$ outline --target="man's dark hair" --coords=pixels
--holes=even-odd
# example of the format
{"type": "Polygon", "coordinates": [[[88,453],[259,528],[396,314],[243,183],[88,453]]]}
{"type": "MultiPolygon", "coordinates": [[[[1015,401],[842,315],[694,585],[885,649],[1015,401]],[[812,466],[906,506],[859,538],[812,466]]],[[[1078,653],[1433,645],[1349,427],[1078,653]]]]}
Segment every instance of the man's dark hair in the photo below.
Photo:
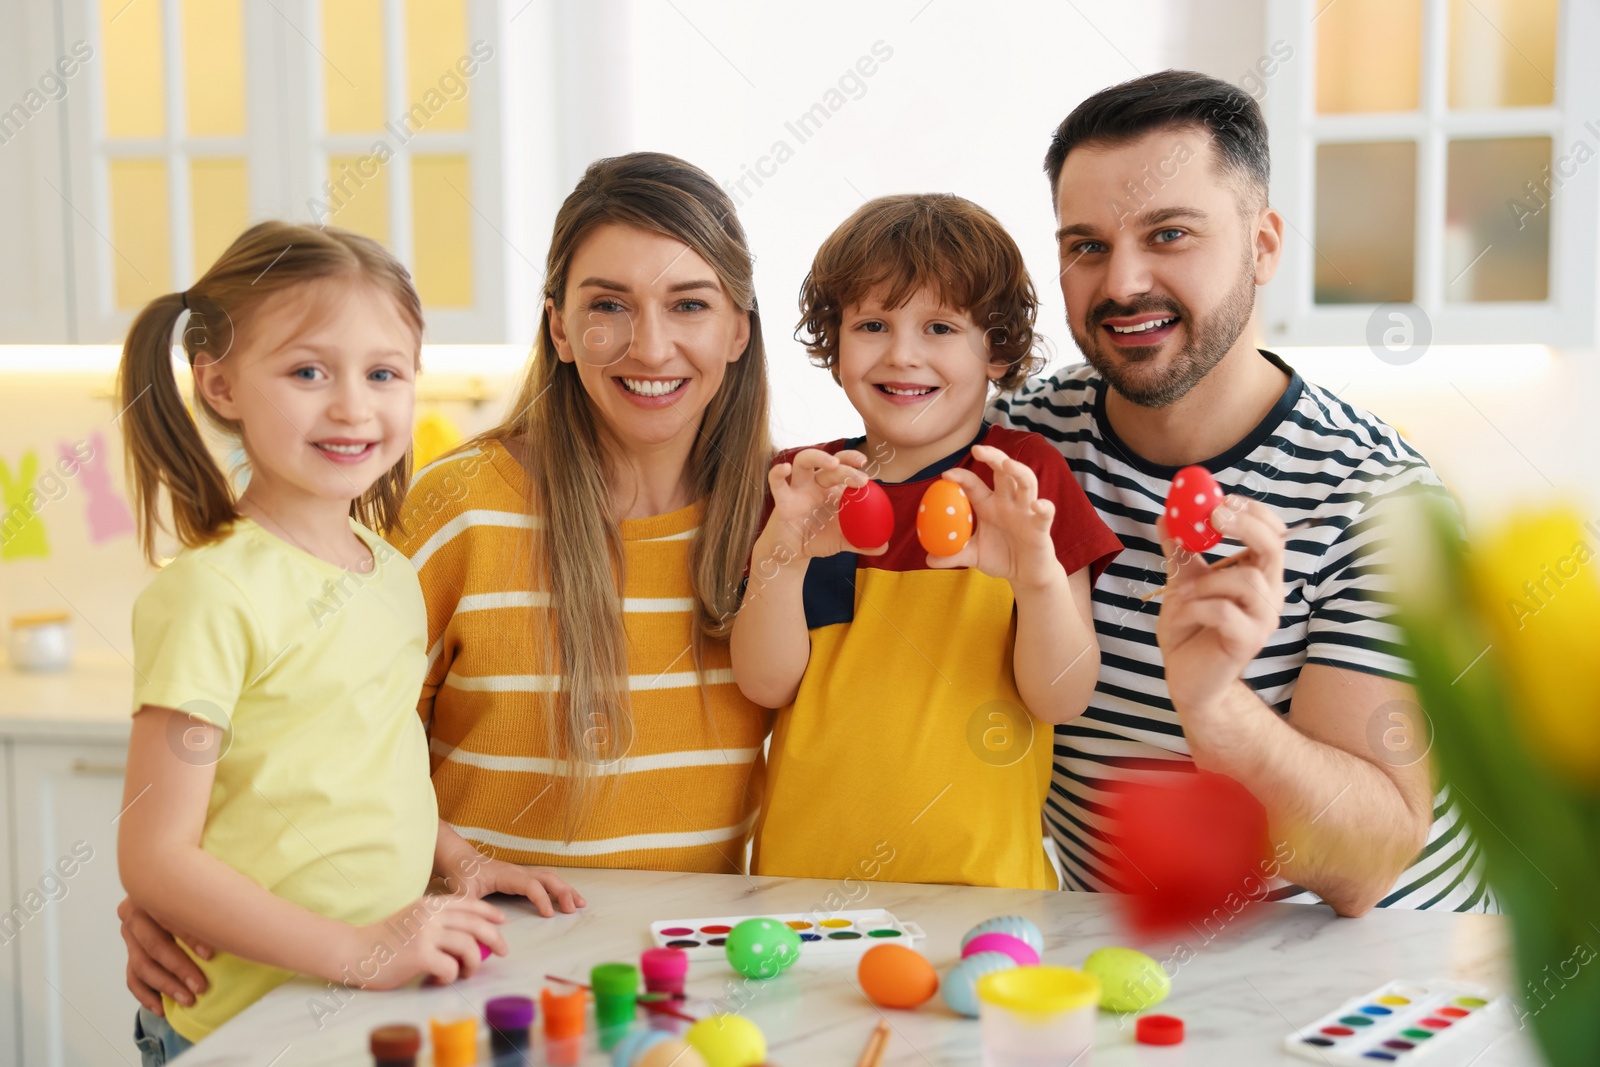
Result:
{"type": "Polygon", "coordinates": [[[1211,135],[1218,165],[1257,189],[1264,201],[1271,178],[1267,128],[1255,98],[1235,85],[1192,71],[1167,70],[1118,84],[1099,92],[1081,102],[1055,130],[1044,163],[1054,198],[1066,157],[1073,148],[1092,143],[1106,145],[1126,143],[1158,129],[1189,126],[1207,130],[1211,135]]]}

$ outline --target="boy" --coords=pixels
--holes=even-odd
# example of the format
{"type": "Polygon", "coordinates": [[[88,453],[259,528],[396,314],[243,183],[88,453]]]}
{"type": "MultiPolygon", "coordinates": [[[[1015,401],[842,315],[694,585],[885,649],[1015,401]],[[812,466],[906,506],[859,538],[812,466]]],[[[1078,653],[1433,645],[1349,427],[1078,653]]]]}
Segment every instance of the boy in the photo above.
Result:
{"type": "Polygon", "coordinates": [[[1043,845],[1041,819],[1051,765],[1050,727],[1081,714],[1095,686],[1100,661],[1089,614],[1089,587],[1121,546],[1097,516],[1056,450],[1036,435],[990,426],[982,420],[991,385],[1014,389],[1034,368],[1035,294],[1017,247],[991,214],[950,195],[907,195],[877,199],[858,210],[820,247],[802,291],[801,337],[815,363],[830,370],[864,420],[864,437],[781,453],[771,469],[767,520],[754,549],[746,596],[731,637],[734,676],[748,698],[780,711],[772,740],[766,799],[756,830],[753,869],[759,874],[1057,888],[1043,845]],[[977,518],[972,540],[952,557],[931,557],[916,539],[916,511],[927,488],[941,477],[962,489],[977,518]],[[849,545],[839,527],[838,502],[846,487],[863,486],[871,475],[888,494],[895,530],[885,545],[849,545]]]}

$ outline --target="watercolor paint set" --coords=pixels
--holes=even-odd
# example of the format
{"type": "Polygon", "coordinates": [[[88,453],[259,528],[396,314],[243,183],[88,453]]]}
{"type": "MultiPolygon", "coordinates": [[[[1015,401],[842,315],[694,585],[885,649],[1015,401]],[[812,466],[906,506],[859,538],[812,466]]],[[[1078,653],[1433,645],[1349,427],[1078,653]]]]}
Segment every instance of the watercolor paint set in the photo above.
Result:
{"type": "Polygon", "coordinates": [[[1494,998],[1482,988],[1462,983],[1394,981],[1341,1007],[1285,1039],[1284,1050],[1300,1058],[1333,1065],[1367,1065],[1383,1061],[1403,1065],[1439,1062],[1439,1050],[1470,1051],[1470,1036],[1484,1033],[1485,1015],[1505,998],[1494,998]]]}
{"type": "Polygon", "coordinates": [[[925,938],[925,932],[915,923],[903,922],[887,910],[876,909],[822,913],[773,913],[765,915],[663,920],[651,923],[650,931],[654,947],[682,949],[690,959],[724,959],[727,934],[741,922],[751,918],[767,918],[783,922],[797,933],[801,942],[801,957],[823,955],[855,956],[878,944],[895,943],[913,947],[925,938]]]}

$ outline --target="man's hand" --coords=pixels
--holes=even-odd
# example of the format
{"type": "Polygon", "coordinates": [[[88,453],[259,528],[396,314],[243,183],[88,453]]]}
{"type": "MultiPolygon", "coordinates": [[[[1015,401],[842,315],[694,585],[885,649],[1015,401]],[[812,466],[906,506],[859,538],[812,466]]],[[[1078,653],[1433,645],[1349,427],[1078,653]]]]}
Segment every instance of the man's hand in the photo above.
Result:
{"type": "Polygon", "coordinates": [[[1285,525],[1268,507],[1247,498],[1230,495],[1213,513],[1211,523],[1220,532],[1243,543],[1248,559],[1223,571],[1208,570],[1203,560],[1183,550],[1169,537],[1163,520],[1158,520],[1158,530],[1170,577],[1156,628],[1169,692],[1178,713],[1204,714],[1220,705],[1231,684],[1237,681],[1279,627],[1284,598],[1283,574],[1285,525]]]}
{"type": "Polygon", "coordinates": [[[211,959],[214,953],[211,947],[190,936],[170,931],[125,897],[116,909],[128,954],[126,974],[127,987],[141,1005],[158,1015],[164,1015],[162,993],[185,1006],[192,1006],[196,996],[204,992],[208,984],[204,973],[178,945],[176,938],[180,937],[196,955],[205,960],[211,959]]]}

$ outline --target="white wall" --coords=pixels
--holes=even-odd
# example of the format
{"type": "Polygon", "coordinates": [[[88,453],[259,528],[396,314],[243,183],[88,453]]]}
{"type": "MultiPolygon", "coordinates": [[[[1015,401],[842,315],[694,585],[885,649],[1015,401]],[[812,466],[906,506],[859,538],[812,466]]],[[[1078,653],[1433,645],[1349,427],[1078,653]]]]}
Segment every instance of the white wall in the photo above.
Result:
{"type": "MultiPolygon", "coordinates": [[[[591,158],[646,147],[679,154],[732,186],[754,250],[774,392],[774,437],[785,446],[859,431],[857,418],[827,374],[810,366],[792,335],[798,286],[819,241],[866,197],[911,190],[950,191],[969,197],[995,213],[1020,243],[1041,294],[1040,326],[1057,362],[1076,362],[1054,277],[1053,220],[1041,163],[1051,130],[1085,96],[1117,81],[1170,66],[1196,69],[1267,94],[1274,86],[1244,81],[1271,44],[1265,38],[1265,0],[1078,0],[1077,4],[906,0],[872,4],[827,0],[801,5],[753,4],[724,0],[508,1],[509,47],[522,84],[506,93],[525,134],[508,143],[508,158],[523,174],[508,230],[519,250],[507,260],[532,284],[512,287],[514,340],[530,342],[537,319],[537,275],[525,260],[542,265],[554,210],[591,158]],[[817,103],[878,42],[892,51],[804,144],[786,125],[817,103]],[[765,156],[768,175],[736,186],[765,156]],[[774,166],[779,140],[794,156],[774,166]]],[[[1600,514],[1600,478],[1585,459],[1600,453],[1600,430],[1588,412],[1600,388],[1595,352],[1562,352],[1537,375],[1511,361],[1487,376],[1480,359],[1469,374],[1431,356],[1411,369],[1395,369],[1359,349],[1333,361],[1306,357],[1308,375],[1403,428],[1462,497],[1472,516],[1487,519],[1512,500],[1567,495],[1600,514]]]]}
{"type": "MultiPolygon", "coordinates": [[[[1393,367],[1359,348],[1329,359],[1320,354],[1284,352],[1307,376],[1394,424],[1423,452],[1464,504],[1470,522],[1479,527],[1492,524],[1511,507],[1568,500],[1590,515],[1600,515],[1600,473],[1592,459],[1600,454],[1600,422],[1593,414],[1600,392],[1600,351],[1556,350],[1547,361],[1510,347],[1430,352],[1411,367],[1393,367]]],[[[1239,84],[1270,43],[1265,36],[1266,0],[1173,0],[1167,11],[1166,65],[1200,70],[1239,84]]],[[[1260,84],[1261,94],[1274,91],[1270,77],[1260,84]]],[[[1599,113],[1597,100],[1585,111],[1599,113]]],[[[1587,238],[1600,245],[1600,233],[1587,238]]]]}
{"type": "MultiPolygon", "coordinates": [[[[1042,331],[1057,352],[1076,360],[1055,284],[1053,221],[1042,161],[1052,129],[1082,98],[1106,85],[1164,67],[1168,2],[1156,0],[1071,5],[911,0],[869,4],[836,0],[790,5],[703,0],[608,0],[584,9],[584,33],[574,29],[574,12],[557,5],[552,26],[571,47],[555,77],[567,92],[565,129],[555,146],[565,194],[587,160],[575,155],[648,148],[680,155],[731,187],[757,259],[757,280],[775,396],[774,435],[784,445],[859,432],[858,420],[827,373],[811,366],[793,336],[799,284],[820,241],[865,199],[897,191],[945,191],[966,196],[992,211],[1020,243],[1040,290],[1042,331]],[[788,125],[819,102],[837,109],[804,141],[788,125]],[[864,56],[876,59],[872,75],[861,78],[854,67],[864,56]],[[632,100],[631,114],[618,114],[618,93],[632,100]],[[778,165],[779,141],[794,154],[778,165]],[[758,168],[771,177],[744,178],[758,168]]],[[[515,340],[530,341],[536,314],[530,300],[512,318],[527,325],[515,340]]],[[[542,265],[549,225],[524,237],[542,265]]]]}

